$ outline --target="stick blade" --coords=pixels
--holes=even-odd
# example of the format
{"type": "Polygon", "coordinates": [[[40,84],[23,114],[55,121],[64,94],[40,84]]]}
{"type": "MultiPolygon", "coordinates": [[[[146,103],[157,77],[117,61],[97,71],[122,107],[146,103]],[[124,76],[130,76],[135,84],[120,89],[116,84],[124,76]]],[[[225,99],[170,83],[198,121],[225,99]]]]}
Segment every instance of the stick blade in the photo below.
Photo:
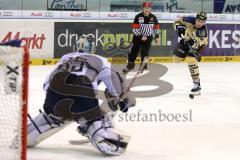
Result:
{"type": "Polygon", "coordinates": [[[81,145],[89,143],[89,140],[88,139],[85,139],[81,140],[69,140],[69,144],[74,145],[81,145]]]}

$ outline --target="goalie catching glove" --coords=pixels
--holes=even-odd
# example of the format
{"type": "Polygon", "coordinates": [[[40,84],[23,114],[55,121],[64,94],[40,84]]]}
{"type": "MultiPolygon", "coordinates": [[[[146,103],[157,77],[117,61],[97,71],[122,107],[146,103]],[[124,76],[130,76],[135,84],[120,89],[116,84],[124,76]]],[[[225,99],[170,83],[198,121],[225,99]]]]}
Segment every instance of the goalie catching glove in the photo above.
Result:
{"type": "MultiPolygon", "coordinates": [[[[127,112],[128,110],[128,108],[133,107],[136,105],[136,101],[135,97],[130,93],[132,92],[128,92],[126,96],[126,97],[121,100],[121,96],[119,97],[115,97],[110,94],[112,93],[109,93],[108,89],[105,89],[105,93],[104,91],[108,104],[112,111],[117,111],[119,109],[123,112],[127,112]]],[[[124,94],[123,92],[122,96],[124,94]]]]}

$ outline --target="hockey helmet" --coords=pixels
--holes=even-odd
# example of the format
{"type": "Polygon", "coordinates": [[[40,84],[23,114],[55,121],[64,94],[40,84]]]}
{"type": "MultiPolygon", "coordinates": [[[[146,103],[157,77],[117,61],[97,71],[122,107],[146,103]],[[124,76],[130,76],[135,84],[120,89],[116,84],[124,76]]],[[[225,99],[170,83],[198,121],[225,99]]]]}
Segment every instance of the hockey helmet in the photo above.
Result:
{"type": "Polygon", "coordinates": [[[152,8],[152,2],[148,1],[143,2],[143,5],[141,6],[146,7],[152,8]]]}
{"type": "Polygon", "coordinates": [[[203,21],[207,20],[207,13],[202,11],[196,15],[196,19],[205,20],[203,21]]]}

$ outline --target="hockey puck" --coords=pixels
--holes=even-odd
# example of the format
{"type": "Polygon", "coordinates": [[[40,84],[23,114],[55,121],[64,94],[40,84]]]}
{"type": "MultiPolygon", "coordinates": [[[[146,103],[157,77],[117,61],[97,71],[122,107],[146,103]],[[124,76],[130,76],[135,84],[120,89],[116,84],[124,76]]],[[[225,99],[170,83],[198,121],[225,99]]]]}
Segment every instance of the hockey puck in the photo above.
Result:
{"type": "Polygon", "coordinates": [[[193,94],[189,94],[189,97],[192,99],[194,99],[194,95],[193,94]]]}

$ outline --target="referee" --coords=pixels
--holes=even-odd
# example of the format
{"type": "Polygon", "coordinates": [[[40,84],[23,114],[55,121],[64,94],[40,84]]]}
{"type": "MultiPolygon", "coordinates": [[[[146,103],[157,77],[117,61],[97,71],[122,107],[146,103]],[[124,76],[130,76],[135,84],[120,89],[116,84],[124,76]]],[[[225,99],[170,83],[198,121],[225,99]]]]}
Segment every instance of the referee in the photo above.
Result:
{"type": "MultiPolygon", "coordinates": [[[[132,30],[134,34],[131,47],[130,52],[128,56],[128,63],[125,69],[121,71],[125,74],[134,69],[135,65],[135,61],[140,50],[141,56],[141,62],[143,61],[146,56],[148,56],[148,53],[150,49],[153,38],[154,36],[156,44],[160,44],[159,33],[160,26],[157,19],[155,15],[151,13],[152,6],[152,2],[147,1],[142,4],[143,11],[135,16],[134,22],[133,22],[132,26],[132,30]]],[[[146,65],[144,69],[147,69],[147,65],[146,65]]]]}

